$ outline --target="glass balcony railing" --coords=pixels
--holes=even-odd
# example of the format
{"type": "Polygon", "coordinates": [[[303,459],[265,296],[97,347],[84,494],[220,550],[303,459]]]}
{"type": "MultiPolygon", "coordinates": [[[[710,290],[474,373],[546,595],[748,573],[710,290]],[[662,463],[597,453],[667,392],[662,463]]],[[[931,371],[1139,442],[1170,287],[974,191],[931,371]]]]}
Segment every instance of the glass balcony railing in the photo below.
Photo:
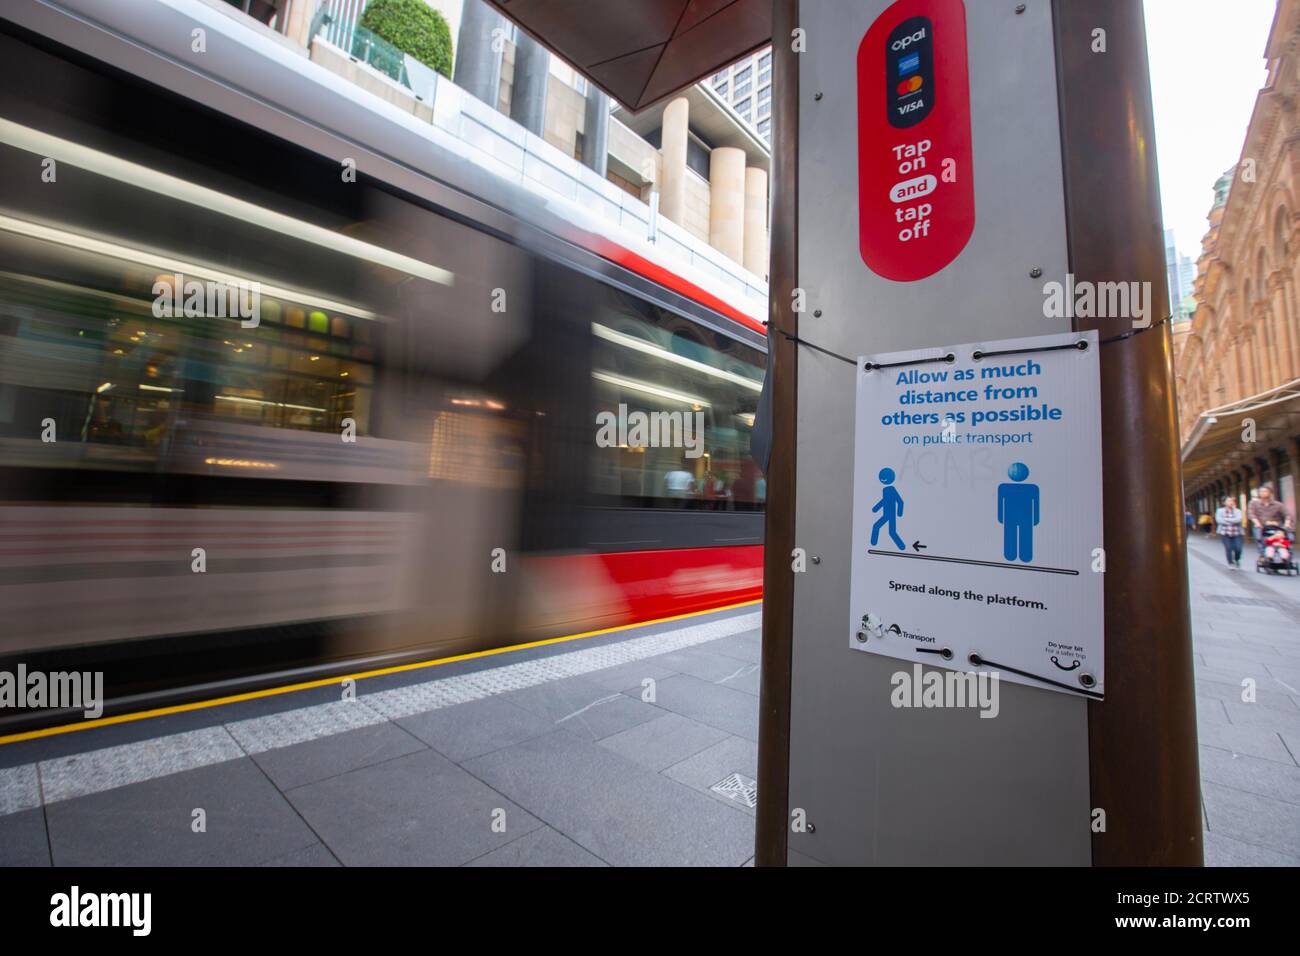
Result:
{"type": "Polygon", "coordinates": [[[393,45],[367,29],[358,25],[354,28],[349,49],[352,56],[385,74],[407,87],[411,86],[406,70],[404,53],[393,45]]]}

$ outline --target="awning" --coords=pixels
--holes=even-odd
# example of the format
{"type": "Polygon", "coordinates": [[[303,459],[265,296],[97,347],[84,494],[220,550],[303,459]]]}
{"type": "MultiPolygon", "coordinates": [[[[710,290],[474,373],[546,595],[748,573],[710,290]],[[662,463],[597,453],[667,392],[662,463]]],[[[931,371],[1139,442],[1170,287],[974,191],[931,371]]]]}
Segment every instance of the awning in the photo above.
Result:
{"type": "Polygon", "coordinates": [[[505,15],[586,76],[626,108],[636,112],[700,80],[770,42],[772,0],[504,0],[488,0],[505,15]]]}
{"type": "Polygon", "coordinates": [[[1195,489],[1227,474],[1244,464],[1250,464],[1275,442],[1300,434],[1300,378],[1267,391],[1202,413],[1182,450],[1182,465],[1184,486],[1195,489]],[[1247,419],[1254,421],[1254,442],[1243,440],[1247,419]]]}

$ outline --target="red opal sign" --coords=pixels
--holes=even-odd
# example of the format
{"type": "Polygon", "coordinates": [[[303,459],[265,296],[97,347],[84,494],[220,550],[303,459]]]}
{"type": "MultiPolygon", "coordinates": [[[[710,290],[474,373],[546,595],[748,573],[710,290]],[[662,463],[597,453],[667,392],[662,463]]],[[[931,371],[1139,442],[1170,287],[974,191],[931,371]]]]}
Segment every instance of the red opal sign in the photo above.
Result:
{"type": "Polygon", "coordinates": [[[964,0],[897,0],[875,20],[861,42],[857,56],[860,253],[865,264],[878,275],[895,281],[914,281],[933,275],[954,260],[970,240],[975,220],[964,0]]]}

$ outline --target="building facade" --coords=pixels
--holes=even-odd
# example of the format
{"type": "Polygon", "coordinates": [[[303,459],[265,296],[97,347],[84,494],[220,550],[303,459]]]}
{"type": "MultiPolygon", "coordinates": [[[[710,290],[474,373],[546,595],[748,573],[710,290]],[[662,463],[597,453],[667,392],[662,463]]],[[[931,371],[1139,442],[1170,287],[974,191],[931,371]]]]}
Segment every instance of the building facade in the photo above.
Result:
{"type": "MultiPolygon", "coordinates": [[[[453,40],[453,83],[645,205],[652,241],[661,242],[659,226],[664,220],[715,250],[763,282],[767,274],[769,145],[750,122],[762,112],[770,135],[771,51],[749,58],[752,78],[760,76],[746,114],[738,114],[723,96],[712,94],[703,83],[664,105],[633,116],[613,107],[606,96],[483,0],[423,0],[447,20],[453,40]]],[[[359,28],[367,0],[208,0],[240,10],[301,47],[312,60],[419,116],[433,99],[436,78],[420,75],[419,66],[359,28]]]]}
{"type": "Polygon", "coordinates": [[[1300,133],[1295,110],[1300,89],[1300,0],[1280,0],[1265,50],[1268,70],[1248,127],[1239,162],[1217,181],[1194,283],[1195,313],[1174,339],[1186,495],[1190,509],[1212,513],[1215,500],[1229,494],[1245,502],[1263,482],[1274,482],[1294,516],[1300,444],[1300,265],[1296,252],[1300,246],[1300,133]]]}

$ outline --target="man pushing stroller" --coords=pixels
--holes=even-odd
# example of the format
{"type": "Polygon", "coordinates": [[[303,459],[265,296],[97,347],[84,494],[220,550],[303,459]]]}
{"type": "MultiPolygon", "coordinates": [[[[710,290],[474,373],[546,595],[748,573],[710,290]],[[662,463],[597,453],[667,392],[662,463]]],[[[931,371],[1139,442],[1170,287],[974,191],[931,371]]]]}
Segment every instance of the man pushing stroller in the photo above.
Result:
{"type": "Polygon", "coordinates": [[[1263,554],[1265,548],[1266,528],[1283,528],[1288,530],[1292,529],[1292,518],[1282,503],[1276,499],[1272,483],[1266,483],[1259,488],[1257,495],[1250,503],[1246,512],[1259,553],[1263,554]]]}
{"type": "Polygon", "coordinates": [[[1265,484],[1260,487],[1257,497],[1249,503],[1247,514],[1258,551],[1255,570],[1275,574],[1300,574],[1300,566],[1295,562],[1291,515],[1275,496],[1272,484],[1265,484]]]}

